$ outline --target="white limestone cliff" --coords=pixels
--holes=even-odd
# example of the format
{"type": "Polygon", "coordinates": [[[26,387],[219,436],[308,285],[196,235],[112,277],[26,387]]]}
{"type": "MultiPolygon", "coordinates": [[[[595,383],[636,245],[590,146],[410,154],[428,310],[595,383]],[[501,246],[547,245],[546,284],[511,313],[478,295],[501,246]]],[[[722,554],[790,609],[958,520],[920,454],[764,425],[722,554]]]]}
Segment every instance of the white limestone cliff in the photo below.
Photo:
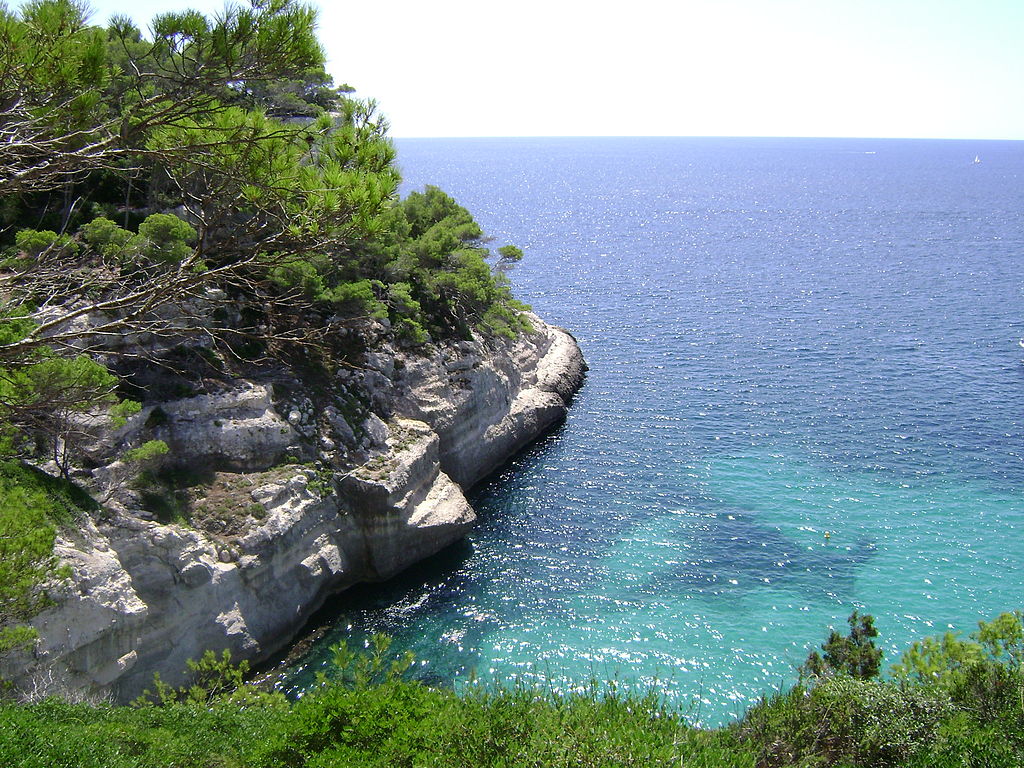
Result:
{"type": "Polygon", "coordinates": [[[327,596],[358,582],[384,580],[464,536],[476,518],[463,492],[562,418],[586,371],[581,352],[570,334],[532,318],[536,331],[513,340],[466,341],[432,347],[428,354],[404,354],[383,343],[359,368],[338,375],[338,394],[364,393],[370,404],[363,420],[343,415],[341,402],[318,409],[300,389],[276,401],[268,384],[241,380],[223,392],[172,401],[145,409],[119,429],[99,429],[86,451],[96,465],[83,480],[106,502],[102,513],[59,538],[56,551],[74,574],[55,596],[58,603],[34,619],[41,638],[32,654],[12,655],[3,662],[0,675],[26,688],[42,676],[63,686],[130,700],[151,684],[154,671],[173,684],[182,681],[188,659],[228,647],[236,659],[262,660],[286,646],[327,596]],[[124,486],[125,466],[114,456],[142,434],[164,439],[177,459],[216,471],[200,503],[215,509],[199,526],[160,522],[141,508],[138,493],[124,486]],[[217,518],[218,503],[229,510],[217,518]]]}

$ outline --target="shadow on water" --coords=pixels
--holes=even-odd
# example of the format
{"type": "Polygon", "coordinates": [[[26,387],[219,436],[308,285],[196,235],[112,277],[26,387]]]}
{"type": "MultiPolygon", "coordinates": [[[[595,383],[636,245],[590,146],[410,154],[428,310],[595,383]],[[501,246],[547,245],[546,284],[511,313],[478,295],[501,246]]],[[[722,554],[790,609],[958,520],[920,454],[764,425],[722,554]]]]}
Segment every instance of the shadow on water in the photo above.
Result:
{"type": "Polygon", "coordinates": [[[458,574],[460,569],[473,554],[473,547],[467,540],[463,539],[450,545],[437,554],[411,566],[385,582],[358,584],[329,598],[311,620],[307,631],[335,623],[339,617],[357,611],[361,612],[392,611],[400,613],[423,609],[416,596],[429,596],[432,603],[430,610],[442,609],[445,596],[450,596],[457,593],[458,574]]]}
{"type": "MultiPolygon", "coordinates": [[[[822,541],[812,544],[798,542],[776,529],[762,525],[750,512],[732,509],[719,511],[702,516],[701,535],[693,538],[694,546],[686,559],[658,573],[638,590],[646,594],[669,594],[690,593],[708,597],[739,596],[761,592],[766,585],[792,592],[810,600],[827,599],[849,602],[854,599],[857,570],[876,554],[876,542],[863,538],[850,545],[833,543],[822,534],[822,541]]],[[[692,529],[680,534],[692,536],[692,529]]]]}
{"type": "Polygon", "coordinates": [[[475,508],[495,495],[500,495],[510,482],[523,477],[523,471],[532,467],[542,460],[549,457],[553,458],[557,457],[559,444],[563,440],[568,429],[567,420],[562,420],[553,425],[540,436],[497,467],[468,490],[467,496],[475,508]]]}

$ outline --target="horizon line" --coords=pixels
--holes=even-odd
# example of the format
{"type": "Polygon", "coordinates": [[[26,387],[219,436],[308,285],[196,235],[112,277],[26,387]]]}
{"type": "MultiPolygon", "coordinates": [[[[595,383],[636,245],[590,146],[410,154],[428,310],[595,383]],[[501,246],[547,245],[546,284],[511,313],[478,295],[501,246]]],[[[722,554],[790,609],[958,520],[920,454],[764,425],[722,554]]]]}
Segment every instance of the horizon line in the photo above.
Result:
{"type": "Polygon", "coordinates": [[[390,135],[388,138],[406,140],[441,140],[468,139],[472,140],[499,139],[505,140],[514,139],[745,139],[812,140],[918,141],[997,142],[1024,142],[1024,138],[995,138],[907,136],[828,136],[797,135],[785,136],[780,135],[698,134],[624,134],[618,135],[606,134],[530,134],[528,135],[450,135],[441,136],[425,135],[390,135]]]}

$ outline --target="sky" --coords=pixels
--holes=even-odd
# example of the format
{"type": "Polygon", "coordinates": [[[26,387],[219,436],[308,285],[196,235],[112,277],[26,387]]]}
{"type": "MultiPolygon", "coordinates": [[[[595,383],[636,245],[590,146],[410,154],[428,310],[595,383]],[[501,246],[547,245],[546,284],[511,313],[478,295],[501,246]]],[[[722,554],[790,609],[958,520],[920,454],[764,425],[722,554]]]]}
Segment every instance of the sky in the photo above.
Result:
{"type": "MultiPolygon", "coordinates": [[[[792,136],[1024,139],[1024,0],[617,0],[519,0],[499,3],[482,0],[390,0],[386,3],[313,2],[320,10],[320,32],[334,80],[355,86],[360,97],[376,99],[397,137],[540,136],[792,136]]],[[[212,14],[224,7],[224,0],[90,0],[96,24],[116,13],[129,14],[143,29],[155,13],[188,7],[212,14]]]]}

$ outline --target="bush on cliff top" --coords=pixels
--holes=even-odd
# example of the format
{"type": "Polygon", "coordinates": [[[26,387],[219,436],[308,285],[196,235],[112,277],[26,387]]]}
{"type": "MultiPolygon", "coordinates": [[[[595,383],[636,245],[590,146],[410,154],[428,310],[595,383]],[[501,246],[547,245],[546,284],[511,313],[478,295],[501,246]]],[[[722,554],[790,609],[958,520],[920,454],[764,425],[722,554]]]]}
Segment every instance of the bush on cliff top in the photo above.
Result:
{"type": "MultiPolygon", "coordinates": [[[[126,17],[115,17],[104,29],[89,23],[86,3],[64,0],[33,0],[13,9],[0,2],[0,180],[0,458],[53,459],[66,480],[76,459],[77,415],[113,405],[120,380],[96,360],[117,357],[123,338],[207,338],[229,359],[268,362],[297,348],[300,357],[334,356],[343,362],[361,337],[337,334],[338,326],[388,318],[400,339],[412,344],[479,331],[507,336],[527,327],[503,277],[487,266],[480,228],[456,201],[433,187],[400,203],[394,148],[374,102],[353,98],[350,86],[333,87],[316,34],[316,11],[297,0],[273,0],[229,5],[212,19],[196,12],[162,13],[152,20],[149,38],[126,17]]],[[[53,540],[50,526],[26,522],[34,491],[9,488],[5,524],[21,531],[3,539],[24,555],[16,590],[39,589],[53,540]],[[33,528],[39,536],[29,544],[24,537],[33,528]]],[[[184,363],[156,347],[118,363],[117,374],[129,378],[157,358],[164,369],[187,377],[184,363]]],[[[32,612],[24,601],[17,610],[0,608],[0,630],[7,638],[32,612]]]]}
{"type": "MultiPolygon", "coordinates": [[[[119,354],[111,339],[157,334],[185,340],[192,333],[225,348],[225,360],[297,349],[345,357],[354,342],[341,343],[338,326],[387,317],[398,336],[412,344],[479,331],[510,336],[528,327],[502,273],[489,267],[480,228],[465,209],[435,187],[398,201],[394,149],[373,101],[356,100],[347,85],[333,89],[315,33],[316,12],[295,0],[281,0],[229,6],[213,20],[194,12],[160,14],[153,20],[150,40],[126,18],[115,18],[105,29],[89,25],[84,4],[62,0],[36,0],[13,12],[0,4],[0,112],[6,138],[0,151],[0,256],[0,381],[0,434],[49,429],[54,404],[80,410],[113,402],[114,380],[87,353],[119,354]],[[76,369],[42,377],[31,374],[60,367],[76,369]],[[85,319],[94,333],[82,333],[85,319]]],[[[172,370],[181,363],[164,354],[160,362],[172,370]]],[[[47,443],[71,445],[64,435],[47,443]]]]}
{"type": "MultiPolygon", "coordinates": [[[[0,317],[8,304],[27,307],[32,320],[37,306],[62,307],[85,315],[91,307],[107,312],[108,334],[173,329],[178,335],[189,331],[156,310],[173,305],[181,313],[188,297],[213,302],[209,288],[226,289],[226,303],[247,297],[253,307],[275,306],[244,321],[245,327],[211,329],[237,342],[254,334],[297,341],[326,315],[389,315],[408,340],[423,341],[423,332],[463,335],[475,327],[494,333],[512,333],[521,325],[503,277],[485,264],[481,230],[466,210],[434,187],[397,202],[398,171],[386,124],[372,101],[353,99],[350,86],[333,87],[315,31],[316,11],[295,0],[271,0],[228,6],[212,20],[196,12],[162,13],[153,20],[149,39],[127,17],[115,17],[105,29],[90,25],[84,4],[63,0],[35,0],[12,12],[0,5],[0,118],[7,138],[0,153],[0,248],[7,248],[0,317]]],[[[12,344],[0,344],[0,365],[47,339],[52,346],[73,330],[50,323],[12,344]]]]}

